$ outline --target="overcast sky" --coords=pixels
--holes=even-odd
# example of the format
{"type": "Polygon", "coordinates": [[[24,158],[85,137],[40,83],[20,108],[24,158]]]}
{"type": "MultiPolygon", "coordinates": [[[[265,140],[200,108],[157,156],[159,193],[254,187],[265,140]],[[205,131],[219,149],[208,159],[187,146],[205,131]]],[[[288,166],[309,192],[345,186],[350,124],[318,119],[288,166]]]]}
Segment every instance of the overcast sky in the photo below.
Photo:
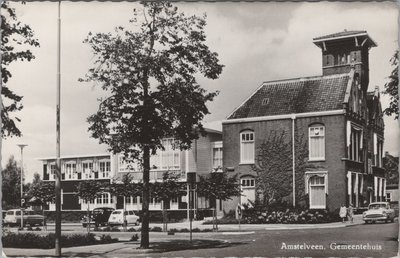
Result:
{"type": "MultiPolygon", "coordinates": [[[[346,3],[340,2],[294,3],[208,3],[178,3],[179,8],[189,14],[198,14],[207,13],[207,41],[212,51],[216,51],[225,67],[219,79],[214,81],[203,79],[199,80],[202,86],[209,90],[220,90],[220,95],[208,106],[211,113],[205,121],[218,128],[218,121],[222,120],[264,81],[307,76],[321,75],[321,50],[312,43],[312,38],[345,30],[366,30],[379,46],[370,50],[370,81],[369,90],[373,90],[376,85],[382,89],[392,69],[388,62],[398,45],[397,7],[395,3],[346,3]]],[[[29,145],[24,151],[24,162],[27,173],[27,182],[31,180],[34,172],[42,173],[40,157],[55,157],[56,143],[55,125],[56,81],[57,3],[47,2],[29,2],[25,5],[12,3],[20,20],[32,27],[42,47],[32,50],[37,58],[30,62],[13,64],[11,68],[13,76],[8,84],[17,93],[24,96],[23,101],[24,108],[18,116],[23,120],[18,125],[23,133],[23,138],[11,138],[2,142],[2,162],[4,166],[11,154],[20,161],[20,153],[16,144],[24,142],[29,145]]],[[[88,32],[109,32],[119,25],[126,26],[133,13],[132,9],[137,8],[137,3],[83,2],[63,2],[61,7],[62,29],[62,41],[61,74],[62,78],[61,129],[61,155],[97,154],[106,152],[106,147],[98,144],[97,140],[90,138],[87,128],[86,118],[97,110],[98,105],[97,98],[102,95],[101,89],[94,84],[78,82],[78,78],[83,77],[90,66],[93,56],[88,46],[82,43],[88,32]]],[[[398,141],[399,135],[398,124],[390,117],[385,119],[385,149],[394,155],[398,155],[398,141]]],[[[387,106],[388,100],[383,96],[383,107],[387,106]]]]}

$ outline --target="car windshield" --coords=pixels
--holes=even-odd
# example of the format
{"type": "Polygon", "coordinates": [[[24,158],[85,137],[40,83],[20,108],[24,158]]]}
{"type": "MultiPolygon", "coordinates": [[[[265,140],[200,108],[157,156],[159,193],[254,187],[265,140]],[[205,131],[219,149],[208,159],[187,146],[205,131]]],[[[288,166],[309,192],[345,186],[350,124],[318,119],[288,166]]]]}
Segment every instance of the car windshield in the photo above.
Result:
{"type": "Polygon", "coordinates": [[[121,214],[123,212],[119,211],[115,211],[111,214],[121,214]]]}
{"type": "Polygon", "coordinates": [[[370,204],[369,207],[369,209],[373,209],[386,208],[386,204],[370,204]]]}
{"type": "Polygon", "coordinates": [[[15,213],[12,211],[7,211],[7,215],[13,215],[15,213]]]}

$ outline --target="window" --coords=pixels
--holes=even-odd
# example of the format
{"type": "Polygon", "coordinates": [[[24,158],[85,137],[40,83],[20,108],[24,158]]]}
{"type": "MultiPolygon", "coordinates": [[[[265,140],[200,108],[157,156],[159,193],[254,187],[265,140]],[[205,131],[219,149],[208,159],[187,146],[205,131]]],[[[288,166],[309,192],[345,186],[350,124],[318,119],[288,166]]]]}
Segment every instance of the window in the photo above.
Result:
{"type": "Polygon", "coordinates": [[[375,160],[376,158],[375,165],[378,167],[382,167],[383,165],[382,159],[383,145],[383,140],[378,138],[377,137],[376,148],[376,155],[375,160]]]}
{"type": "Polygon", "coordinates": [[[392,198],[392,194],[389,192],[387,193],[386,194],[386,200],[387,202],[391,202],[392,200],[391,196],[392,198]]]}
{"type": "Polygon", "coordinates": [[[254,163],[254,147],[255,149],[254,140],[254,132],[250,131],[246,131],[241,133],[240,134],[240,163],[245,164],[250,164],[254,163]]]}
{"type": "Polygon", "coordinates": [[[326,207],[326,201],[325,180],[325,176],[315,175],[309,178],[309,196],[310,208],[313,209],[325,209],[326,207]]]}
{"type": "Polygon", "coordinates": [[[180,168],[180,151],[177,145],[177,142],[172,138],[162,139],[162,145],[164,146],[164,150],[159,150],[158,149],[157,154],[151,156],[150,159],[151,169],[158,170],[162,169],[163,170],[179,170],[180,168]]]}
{"type": "Polygon", "coordinates": [[[223,161],[223,157],[222,142],[215,142],[212,150],[213,160],[213,170],[217,172],[221,172],[222,171],[223,161]]]}
{"type": "Polygon", "coordinates": [[[250,204],[255,201],[255,179],[252,177],[244,177],[242,178],[241,179],[241,187],[242,193],[240,199],[241,205],[246,204],[250,204]]]}
{"type": "Polygon", "coordinates": [[[56,175],[56,165],[55,164],[51,164],[50,167],[50,176],[51,174],[53,178],[55,181],[56,175]]]}
{"type": "Polygon", "coordinates": [[[92,178],[93,164],[92,162],[83,162],[82,165],[83,169],[84,179],[88,179],[92,178]]]}
{"type": "Polygon", "coordinates": [[[100,195],[97,199],[97,204],[107,204],[112,203],[112,199],[110,198],[110,194],[108,193],[104,193],[100,195]]]}
{"type": "Polygon", "coordinates": [[[362,146],[362,130],[358,128],[352,126],[351,129],[350,139],[349,152],[349,159],[351,160],[358,161],[362,161],[362,150],[361,152],[362,146]]]}
{"type": "Polygon", "coordinates": [[[111,170],[111,166],[110,161],[101,161],[99,162],[100,172],[100,176],[103,178],[109,178],[109,175],[111,170]]]}
{"type": "Polygon", "coordinates": [[[325,130],[324,126],[320,125],[316,126],[313,126],[309,128],[309,160],[324,160],[325,158],[325,130]]]}
{"type": "MultiPolygon", "coordinates": [[[[138,161],[127,160],[124,160],[124,156],[123,154],[119,154],[118,157],[118,171],[121,172],[138,172],[139,170],[139,165],[138,161]]],[[[107,164],[105,168],[106,170],[107,168],[107,164]]],[[[111,171],[111,169],[108,170],[111,171]]]]}
{"type": "Polygon", "coordinates": [[[65,164],[65,179],[74,179],[74,174],[76,170],[76,164],[74,163],[69,163],[65,164]]]}

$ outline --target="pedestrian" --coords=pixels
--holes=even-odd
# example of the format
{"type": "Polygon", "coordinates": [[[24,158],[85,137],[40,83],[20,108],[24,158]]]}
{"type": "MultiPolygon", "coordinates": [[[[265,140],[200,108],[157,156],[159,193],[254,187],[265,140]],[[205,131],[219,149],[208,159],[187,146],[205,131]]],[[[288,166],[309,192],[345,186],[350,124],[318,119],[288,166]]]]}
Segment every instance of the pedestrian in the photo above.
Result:
{"type": "Polygon", "coordinates": [[[347,215],[347,209],[345,205],[343,203],[340,208],[339,215],[342,219],[342,222],[344,222],[347,215]]]}
{"type": "Polygon", "coordinates": [[[352,223],[353,223],[353,219],[354,211],[353,207],[350,203],[348,210],[347,211],[348,220],[352,223]]]}

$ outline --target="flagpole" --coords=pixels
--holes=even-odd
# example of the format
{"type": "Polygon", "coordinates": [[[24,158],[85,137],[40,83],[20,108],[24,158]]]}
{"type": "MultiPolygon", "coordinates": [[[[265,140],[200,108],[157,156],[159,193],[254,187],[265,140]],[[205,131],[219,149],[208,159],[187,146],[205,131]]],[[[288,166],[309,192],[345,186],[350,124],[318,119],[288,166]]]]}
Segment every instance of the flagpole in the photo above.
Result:
{"type": "Polygon", "coordinates": [[[58,3],[58,16],[57,39],[57,74],[56,109],[56,171],[55,194],[56,215],[55,228],[55,254],[57,257],[61,257],[61,171],[60,148],[60,101],[61,81],[60,64],[61,54],[60,56],[61,48],[61,22],[60,13],[61,1],[59,0],[58,3]]]}

